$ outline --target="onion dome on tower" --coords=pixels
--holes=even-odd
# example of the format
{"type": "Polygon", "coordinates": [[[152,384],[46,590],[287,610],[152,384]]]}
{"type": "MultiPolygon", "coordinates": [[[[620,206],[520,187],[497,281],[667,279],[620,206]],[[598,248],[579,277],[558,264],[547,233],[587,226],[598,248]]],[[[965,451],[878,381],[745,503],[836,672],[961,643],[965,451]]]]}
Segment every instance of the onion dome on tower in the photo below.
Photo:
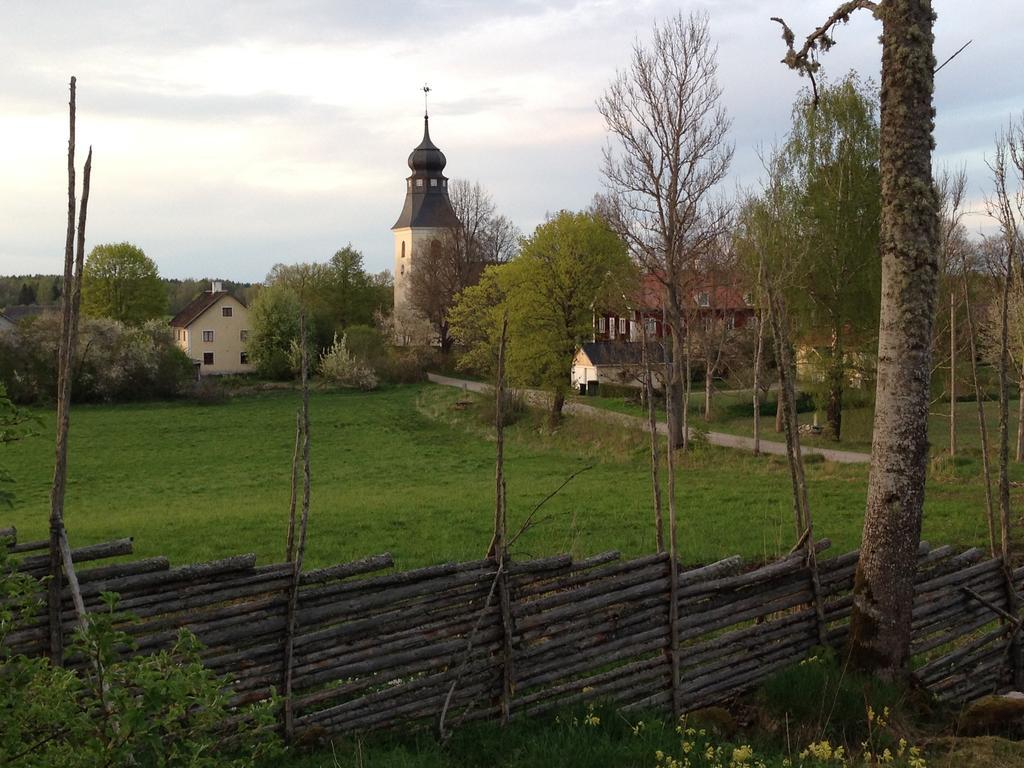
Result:
{"type": "Polygon", "coordinates": [[[431,141],[429,133],[429,116],[424,114],[424,132],[422,141],[409,155],[408,164],[413,173],[407,178],[407,193],[403,209],[392,229],[417,228],[437,228],[458,226],[459,221],[453,209],[448,195],[447,178],[443,173],[447,161],[442,151],[431,141]]]}

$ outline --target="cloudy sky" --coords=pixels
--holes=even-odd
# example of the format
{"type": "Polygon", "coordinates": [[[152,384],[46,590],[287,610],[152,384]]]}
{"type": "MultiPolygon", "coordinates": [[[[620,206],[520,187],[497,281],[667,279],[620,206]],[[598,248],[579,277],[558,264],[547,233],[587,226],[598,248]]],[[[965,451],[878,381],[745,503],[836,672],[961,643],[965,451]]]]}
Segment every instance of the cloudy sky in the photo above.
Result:
{"type": "MultiPolygon", "coordinates": [[[[728,188],[757,183],[757,148],[784,136],[793,98],[804,82],[779,63],[784,46],[770,16],[782,15],[800,37],[826,18],[838,0],[724,0],[700,3],[651,0],[582,0],[578,2],[329,0],[181,2],[29,2],[1,0],[0,66],[0,274],[55,273],[61,270],[66,210],[66,101],[69,75],[78,75],[79,165],[89,144],[95,151],[87,243],[131,240],[155,259],[163,276],[261,280],[274,263],[323,260],[349,241],[365,254],[368,269],[391,267],[391,227],[402,206],[408,153],[421,137],[422,83],[431,84],[432,138],[448,155],[447,175],[481,181],[503,212],[528,232],[551,210],[584,207],[601,187],[599,163],[606,132],[593,104],[638,41],[648,38],[652,22],[675,12],[707,10],[719,49],[720,78],[737,151],[728,188]]],[[[1000,127],[1024,109],[1024,70],[1021,53],[1024,5],[1020,0],[937,0],[936,53],[940,61],[970,39],[975,42],[937,76],[937,164],[967,165],[974,230],[985,227],[982,199],[989,180],[984,160],[1000,127]]],[[[825,59],[825,70],[838,77],[851,68],[878,81],[879,23],[863,12],[837,33],[839,44],[825,59]]]]}

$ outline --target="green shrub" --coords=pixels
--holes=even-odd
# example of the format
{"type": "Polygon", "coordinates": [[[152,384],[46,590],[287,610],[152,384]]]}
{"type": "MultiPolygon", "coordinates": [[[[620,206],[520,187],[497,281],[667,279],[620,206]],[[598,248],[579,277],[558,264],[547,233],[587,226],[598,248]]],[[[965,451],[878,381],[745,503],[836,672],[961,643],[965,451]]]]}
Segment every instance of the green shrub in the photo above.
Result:
{"type": "MultiPolygon", "coordinates": [[[[183,393],[194,378],[193,364],[181,349],[176,346],[166,323],[158,320],[148,322],[142,326],[127,326],[115,320],[85,317],[80,320],[72,384],[72,397],[75,402],[117,402],[175,397],[183,393]]],[[[0,380],[6,384],[11,398],[20,403],[47,403],[56,400],[57,380],[57,357],[61,328],[60,315],[48,313],[24,322],[15,331],[0,335],[0,380]]]]}
{"type": "MultiPolygon", "coordinates": [[[[115,628],[129,617],[116,613],[116,595],[105,594],[107,610],[91,613],[88,630],[77,632],[67,654],[83,663],[76,668],[57,668],[44,658],[0,653],[0,765],[30,768],[99,768],[103,766],[162,766],[166,768],[240,768],[274,760],[282,750],[273,728],[275,703],[271,700],[236,713],[229,709],[225,693],[227,680],[219,678],[201,664],[199,642],[183,629],[169,650],[123,659],[120,652],[131,645],[131,637],[115,628]]],[[[13,570],[4,546],[0,546],[0,648],[5,634],[40,607],[38,584],[13,570]]]]}
{"type": "Polygon", "coordinates": [[[376,369],[377,374],[383,381],[393,384],[408,384],[417,383],[425,380],[427,370],[432,367],[435,357],[434,350],[429,348],[413,347],[394,347],[389,350],[387,358],[380,363],[376,369]]]}

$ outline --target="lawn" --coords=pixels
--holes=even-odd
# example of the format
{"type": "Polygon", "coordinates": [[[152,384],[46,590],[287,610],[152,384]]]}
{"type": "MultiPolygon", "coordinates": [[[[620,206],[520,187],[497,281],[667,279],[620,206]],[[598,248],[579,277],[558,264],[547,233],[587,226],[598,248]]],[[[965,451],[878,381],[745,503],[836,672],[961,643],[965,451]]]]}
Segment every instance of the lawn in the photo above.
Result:
{"type": "MultiPolygon", "coordinates": [[[[702,390],[692,392],[690,399],[690,423],[698,428],[751,437],[753,425],[753,405],[751,390],[730,390],[714,393],[712,420],[706,421],[703,417],[704,394],[702,390]]],[[[861,404],[855,399],[843,409],[842,439],[838,442],[826,436],[803,435],[802,442],[807,445],[870,452],[873,425],[873,407],[861,404]]],[[[958,449],[969,455],[980,455],[980,433],[976,402],[962,400],[957,402],[957,433],[958,449]]],[[[933,456],[949,450],[949,402],[932,403],[929,419],[929,435],[933,456]]],[[[643,407],[622,397],[577,397],[573,400],[584,404],[638,416],[647,416],[643,407]]],[[[774,431],[775,395],[773,391],[762,406],[761,439],[783,441],[784,437],[774,431]]],[[[998,435],[998,402],[990,401],[984,405],[990,445],[994,446],[998,435]]],[[[1016,440],[1018,400],[1011,400],[1009,406],[1009,423],[1011,454],[1016,440]]],[[[813,409],[799,413],[800,424],[812,424],[814,416],[813,409]]],[[[819,424],[826,425],[824,412],[819,414],[819,424]]],[[[858,392],[859,399],[863,401],[863,394],[858,392]]]]}
{"type": "MultiPolygon", "coordinates": [[[[74,545],[134,535],[137,556],[165,554],[178,564],[255,551],[261,563],[279,560],[283,551],[297,392],[287,390],[233,397],[224,405],[201,405],[185,402],[75,407],[72,418],[66,522],[74,545]]],[[[390,388],[375,392],[315,392],[311,398],[313,495],[307,563],[311,568],[389,550],[401,568],[483,556],[490,537],[493,496],[493,436],[475,411],[453,409],[460,392],[431,384],[390,388]]],[[[542,429],[539,414],[510,427],[506,466],[511,526],[514,530],[531,509],[574,471],[593,465],[542,507],[537,524],[516,543],[515,555],[524,558],[569,551],[580,556],[614,548],[631,557],[654,549],[646,436],[593,420],[570,418],[554,434],[542,429]]],[[[788,471],[780,457],[756,457],[706,447],[683,460],[679,486],[680,540],[687,562],[705,562],[736,553],[764,560],[788,549],[793,539],[788,471]]],[[[930,541],[964,545],[984,542],[983,495],[974,459],[939,465],[928,483],[924,534],[930,541]]],[[[0,460],[15,479],[16,506],[0,513],[0,525],[16,524],[23,540],[45,536],[52,463],[53,415],[42,413],[38,436],[0,448],[0,460]]],[[[857,547],[868,468],[820,462],[808,466],[810,495],[820,535],[832,538],[835,552],[857,547]]]]}

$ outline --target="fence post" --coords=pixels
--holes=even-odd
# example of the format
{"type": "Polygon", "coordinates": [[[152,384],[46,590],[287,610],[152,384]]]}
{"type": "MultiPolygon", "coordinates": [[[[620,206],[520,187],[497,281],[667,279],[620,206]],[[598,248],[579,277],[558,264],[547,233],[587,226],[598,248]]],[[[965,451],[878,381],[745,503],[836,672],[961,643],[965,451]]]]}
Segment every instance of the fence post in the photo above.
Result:
{"type": "Polygon", "coordinates": [[[816,547],[812,528],[808,526],[805,544],[805,562],[808,569],[811,582],[816,618],[816,625],[819,644],[824,647],[828,645],[828,635],[819,573],[817,564],[816,547]]]}

